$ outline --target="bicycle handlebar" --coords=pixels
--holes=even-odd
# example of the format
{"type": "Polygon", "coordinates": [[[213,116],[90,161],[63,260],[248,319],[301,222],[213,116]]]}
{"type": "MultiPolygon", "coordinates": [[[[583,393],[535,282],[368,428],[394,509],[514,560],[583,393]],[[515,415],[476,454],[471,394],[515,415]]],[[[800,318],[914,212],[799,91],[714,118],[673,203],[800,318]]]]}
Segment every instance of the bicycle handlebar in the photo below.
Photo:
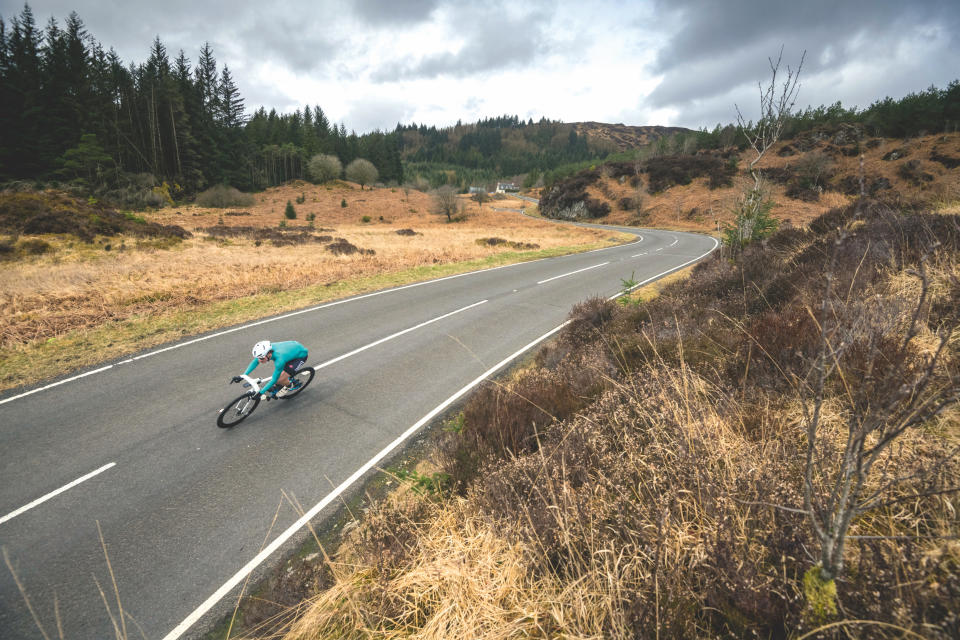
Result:
{"type": "MultiPolygon", "coordinates": [[[[258,394],[262,392],[260,386],[264,381],[269,380],[269,378],[254,378],[244,374],[240,374],[242,375],[238,376],[241,380],[245,382],[245,386],[251,387],[254,392],[258,394]]],[[[234,382],[231,380],[231,384],[234,382]]]]}

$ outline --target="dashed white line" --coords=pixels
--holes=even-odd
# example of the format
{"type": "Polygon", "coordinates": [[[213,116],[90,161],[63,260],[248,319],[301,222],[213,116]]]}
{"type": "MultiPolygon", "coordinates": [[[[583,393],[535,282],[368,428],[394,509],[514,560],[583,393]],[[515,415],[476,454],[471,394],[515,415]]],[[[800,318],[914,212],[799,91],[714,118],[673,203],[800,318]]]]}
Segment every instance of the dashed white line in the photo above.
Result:
{"type": "Polygon", "coordinates": [[[315,370],[321,369],[380,344],[420,328],[488,302],[488,300],[482,300],[472,304],[400,331],[358,348],[327,361],[313,366],[315,370]]]}
{"type": "Polygon", "coordinates": [[[635,285],[608,298],[608,300],[613,300],[630,292],[646,284],[664,276],[679,270],[689,265],[698,261],[713,252],[719,244],[719,241],[713,238],[714,245],[706,252],[684,263],[653,276],[635,285]]]}
{"type": "Polygon", "coordinates": [[[559,275],[543,280],[537,282],[538,285],[554,280],[576,274],[585,271],[603,266],[610,264],[610,261],[606,262],[563,274],[559,275]]]}
{"type": "Polygon", "coordinates": [[[54,491],[49,493],[14,511],[0,518],[0,524],[12,519],[58,495],[65,492],[83,482],[115,466],[115,461],[103,466],[98,469],[87,474],[54,491]]]}

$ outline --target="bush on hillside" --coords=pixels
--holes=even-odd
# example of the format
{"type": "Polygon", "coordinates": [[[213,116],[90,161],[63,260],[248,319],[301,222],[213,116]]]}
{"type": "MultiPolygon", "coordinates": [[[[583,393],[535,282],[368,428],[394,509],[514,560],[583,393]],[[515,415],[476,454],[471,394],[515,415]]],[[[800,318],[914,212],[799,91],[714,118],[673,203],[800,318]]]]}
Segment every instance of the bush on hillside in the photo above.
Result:
{"type": "Polygon", "coordinates": [[[219,184],[212,187],[197,195],[196,202],[199,206],[213,208],[246,207],[252,206],[255,202],[254,195],[240,192],[238,189],[223,184],[219,184]]]}
{"type": "Polygon", "coordinates": [[[324,183],[339,178],[342,173],[342,163],[335,155],[317,154],[310,159],[307,166],[307,172],[313,182],[318,183],[324,183]]]}

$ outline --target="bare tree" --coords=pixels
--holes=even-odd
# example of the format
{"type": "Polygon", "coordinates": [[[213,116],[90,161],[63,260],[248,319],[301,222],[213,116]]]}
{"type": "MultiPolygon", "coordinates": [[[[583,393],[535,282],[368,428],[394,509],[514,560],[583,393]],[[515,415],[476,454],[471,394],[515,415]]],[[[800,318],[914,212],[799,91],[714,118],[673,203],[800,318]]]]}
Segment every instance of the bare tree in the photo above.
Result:
{"type": "Polygon", "coordinates": [[[765,88],[759,82],[760,100],[760,117],[756,124],[749,124],[736,104],[738,128],[756,154],[748,167],[754,182],[753,187],[745,191],[736,208],[736,219],[733,227],[726,230],[725,241],[734,249],[739,248],[750,242],[767,236],[776,229],[776,221],[769,217],[771,203],[761,173],[756,166],[773,144],[777,142],[789,117],[799,91],[799,77],[805,57],[805,50],[796,71],[787,66],[786,77],[781,87],[777,86],[783,52],[782,46],[777,60],[768,59],[771,71],[770,83],[765,88]]]}
{"type": "MultiPolygon", "coordinates": [[[[820,544],[819,565],[820,579],[827,582],[842,574],[844,548],[851,525],[864,513],[898,501],[890,491],[911,483],[910,499],[958,489],[941,487],[936,468],[904,471],[892,461],[892,445],[909,431],[921,427],[960,399],[960,383],[945,364],[948,343],[956,334],[958,314],[948,314],[935,326],[936,344],[920,349],[916,343],[922,327],[930,325],[930,286],[925,265],[929,255],[924,255],[916,269],[905,270],[920,281],[920,292],[910,306],[897,313],[886,300],[861,301],[856,306],[836,290],[846,287],[835,282],[836,257],[847,236],[841,231],[826,271],[825,292],[816,318],[820,333],[819,346],[809,375],[797,387],[805,399],[803,405],[807,444],[804,483],[804,509],[820,544]],[[823,415],[827,388],[832,385],[841,385],[840,412],[844,419],[845,442],[841,444],[826,434],[823,415]],[[878,465],[883,467],[879,486],[866,482],[878,465]]],[[[959,452],[956,448],[946,453],[935,466],[943,466],[959,452]]]]}
{"type": "Polygon", "coordinates": [[[452,186],[444,185],[435,190],[432,194],[435,211],[446,215],[448,222],[452,221],[452,215],[458,211],[459,204],[456,192],[452,186]]]}
{"type": "Polygon", "coordinates": [[[760,94],[760,117],[755,125],[748,124],[739,107],[735,103],[738,127],[756,154],[749,166],[750,174],[754,178],[756,191],[760,189],[761,175],[756,169],[757,164],[773,144],[778,141],[799,93],[799,78],[805,57],[806,51],[803,52],[799,65],[795,71],[788,66],[785,79],[778,93],[777,78],[782,60],[783,49],[782,46],[777,61],[768,59],[771,71],[771,79],[766,88],[758,83],[760,94]]]}

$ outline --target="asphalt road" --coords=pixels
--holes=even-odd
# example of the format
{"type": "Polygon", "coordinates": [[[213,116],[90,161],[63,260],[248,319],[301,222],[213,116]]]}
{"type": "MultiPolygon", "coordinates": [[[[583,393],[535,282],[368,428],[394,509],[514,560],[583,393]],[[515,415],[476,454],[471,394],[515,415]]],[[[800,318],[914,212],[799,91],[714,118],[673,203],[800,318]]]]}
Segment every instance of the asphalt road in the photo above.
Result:
{"type": "Polygon", "coordinates": [[[563,323],[573,305],[594,295],[615,296],[625,277],[641,282],[666,275],[707,255],[717,246],[712,237],[674,232],[631,229],[638,241],[618,247],[476,272],[365,295],[189,340],[46,386],[0,393],[0,541],[7,566],[0,566],[0,638],[42,638],[35,617],[53,639],[57,636],[57,614],[68,640],[115,637],[113,623],[125,625],[128,638],[169,639],[195,637],[231,609],[245,577],[255,578],[306,535],[301,521],[328,516],[355,480],[399,448],[419,427],[478,382],[563,323]],[[240,391],[227,381],[246,367],[253,342],[295,338],[310,348],[309,364],[323,366],[309,389],[292,401],[261,404],[256,413],[231,431],[215,427],[216,411],[240,391]],[[283,496],[294,496],[308,513],[303,517],[283,496]]]}

